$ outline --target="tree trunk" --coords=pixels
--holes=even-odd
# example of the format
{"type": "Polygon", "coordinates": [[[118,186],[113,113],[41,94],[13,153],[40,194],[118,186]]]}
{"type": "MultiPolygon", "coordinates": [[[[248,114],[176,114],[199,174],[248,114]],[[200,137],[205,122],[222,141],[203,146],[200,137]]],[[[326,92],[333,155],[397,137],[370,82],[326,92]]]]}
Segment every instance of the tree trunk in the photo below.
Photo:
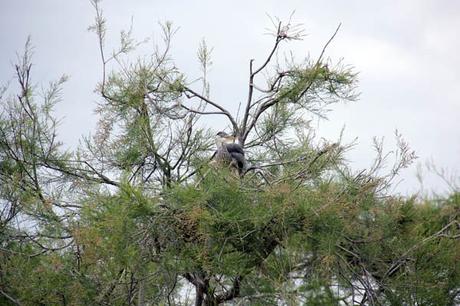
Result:
{"type": "Polygon", "coordinates": [[[202,287],[203,286],[197,285],[195,287],[196,291],[195,306],[201,306],[203,305],[204,295],[204,291],[202,287]]]}
{"type": "Polygon", "coordinates": [[[144,279],[140,279],[139,282],[138,299],[138,306],[144,306],[145,304],[145,298],[144,279]]]}

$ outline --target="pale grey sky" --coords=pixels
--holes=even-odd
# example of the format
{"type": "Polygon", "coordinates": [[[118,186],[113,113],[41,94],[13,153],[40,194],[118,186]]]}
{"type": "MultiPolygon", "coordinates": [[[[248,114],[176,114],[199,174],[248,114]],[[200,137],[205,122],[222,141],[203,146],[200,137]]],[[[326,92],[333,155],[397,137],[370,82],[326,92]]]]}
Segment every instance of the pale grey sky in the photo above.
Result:
{"type": "MultiPolygon", "coordinates": [[[[106,0],[101,3],[109,26],[108,39],[116,42],[120,30],[128,28],[133,16],[135,37],[139,39],[159,35],[158,22],[170,20],[180,29],[174,39],[172,53],[179,67],[193,79],[200,75],[195,53],[202,38],[213,48],[213,66],[210,74],[211,96],[235,111],[239,102],[245,100],[249,59],[262,60],[272,43],[271,37],[263,34],[270,25],[267,14],[286,20],[295,9],[294,21],[304,24],[308,36],[302,41],[286,46],[300,59],[309,53],[313,56],[317,55],[338,24],[342,23],[341,30],[326,54],[334,61],[344,57],[344,62],[354,66],[359,73],[361,97],[358,102],[335,106],[329,116],[329,120],[315,123],[318,135],[330,139],[337,138],[343,125],[347,141],[358,136],[359,144],[348,156],[356,169],[367,167],[372,159],[371,142],[373,136],[385,136],[388,151],[394,148],[394,130],[398,129],[416,152],[421,163],[433,158],[438,166],[447,168],[454,172],[460,170],[460,57],[457,52],[460,48],[460,2],[431,0],[351,1],[260,0],[256,1],[156,1],[150,0],[122,1],[106,0]]],[[[76,145],[82,134],[87,135],[94,127],[96,119],[93,113],[97,97],[92,93],[100,77],[100,62],[95,35],[86,30],[94,19],[94,11],[88,0],[0,0],[0,82],[5,82],[13,77],[12,61],[30,33],[35,48],[34,67],[34,82],[43,85],[65,73],[71,77],[64,89],[64,99],[57,109],[58,116],[62,118],[61,137],[68,145],[76,145]]],[[[404,182],[396,189],[404,193],[418,189],[414,166],[403,173],[404,182]]],[[[440,180],[428,176],[427,186],[440,192],[447,187],[440,180]]]]}

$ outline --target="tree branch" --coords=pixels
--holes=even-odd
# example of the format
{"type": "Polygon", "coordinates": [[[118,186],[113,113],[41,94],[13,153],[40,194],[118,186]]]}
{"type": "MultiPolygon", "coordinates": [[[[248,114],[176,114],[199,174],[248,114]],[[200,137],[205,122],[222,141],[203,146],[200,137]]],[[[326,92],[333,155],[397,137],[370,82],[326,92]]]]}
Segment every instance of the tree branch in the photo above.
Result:
{"type": "Polygon", "coordinates": [[[215,297],[218,304],[231,300],[239,296],[240,292],[240,285],[242,278],[242,276],[236,276],[233,282],[231,289],[215,297]]]}
{"type": "Polygon", "coordinates": [[[233,128],[235,133],[238,133],[238,125],[236,121],[230,113],[229,111],[219,104],[214,102],[208,98],[207,98],[191,89],[185,85],[184,89],[186,96],[190,99],[194,97],[197,97],[206,103],[220,110],[223,115],[227,116],[227,117],[232,125],[233,128]],[[186,94],[188,93],[192,94],[190,95],[186,94]]]}

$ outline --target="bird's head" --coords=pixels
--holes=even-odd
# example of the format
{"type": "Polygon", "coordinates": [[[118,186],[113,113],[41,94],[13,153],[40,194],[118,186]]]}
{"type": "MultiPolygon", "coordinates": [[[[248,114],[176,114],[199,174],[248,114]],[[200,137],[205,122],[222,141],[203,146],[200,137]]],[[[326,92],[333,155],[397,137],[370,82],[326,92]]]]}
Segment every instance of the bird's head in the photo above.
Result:
{"type": "Polygon", "coordinates": [[[216,134],[216,144],[219,145],[223,144],[224,143],[231,143],[235,142],[236,138],[235,136],[230,135],[223,131],[221,131],[216,134]]]}

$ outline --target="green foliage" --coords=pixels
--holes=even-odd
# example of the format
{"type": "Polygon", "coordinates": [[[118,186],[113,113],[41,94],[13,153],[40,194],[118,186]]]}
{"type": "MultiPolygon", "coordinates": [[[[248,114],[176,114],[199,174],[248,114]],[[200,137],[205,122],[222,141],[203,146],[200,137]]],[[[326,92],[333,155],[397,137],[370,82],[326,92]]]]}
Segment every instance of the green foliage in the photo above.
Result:
{"type": "Polygon", "coordinates": [[[210,100],[206,72],[209,67],[211,50],[203,42],[198,53],[203,73],[202,95],[188,87],[192,84],[175,66],[168,54],[170,38],[174,31],[169,23],[163,26],[165,50],[156,49],[150,57],[105,73],[110,62],[118,61],[137,45],[128,32],[122,32],[120,49],[107,59],[104,52],[105,23],[97,1],[93,1],[97,15],[93,29],[98,34],[104,66],[103,80],[99,86],[102,101],[97,111],[101,116],[97,132],[75,152],[64,152],[57,140],[57,123],[51,113],[65,78],[51,84],[42,102],[30,84],[30,45],[16,68],[20,93],[0,99],[3,108],[0,116],[0,305],[189,305],[194,296],[196,305],[240,304],[245,305],[328,305],[346,304],[393,305],[454,305],[459,302],[460,266],[460,195],[458,191],[439,199],[402,198],[384,192],[397,170],[408,165],[415,156],[397,133],[397,162],[389,175],[378,175],[385,158],[377,144],[378,156],[372,169],[354,175],[343,156],[349,146],[341,143],[316,143],[311,132],[305,133],[306,114],[323,115],[328,104],[355,99],[356,74],[349,68],[324,62],[321,55],[316,61],[276,68],[275,74],[268,78],[268,90],[256,88],[257,74],[265,69],[282,40],[299,39],[300,32],[290,25],[278,25],[275,35],[275,46],[266,63],[257,69],[251,65],[249,101],[241,120],[236,120],[222,105],[210,100]],[[228,119],[246,152],[249,166],[243,174],[236,174],[231,164],[211,158],[213,151],[210,139],[215,133],[202,127],[200,116],[217,115],[228,119]],[[186,99],[198,99],[197,103],[186,104],[186,99]],[[256,89],[262,96],[252,96],[256,89]]]}

